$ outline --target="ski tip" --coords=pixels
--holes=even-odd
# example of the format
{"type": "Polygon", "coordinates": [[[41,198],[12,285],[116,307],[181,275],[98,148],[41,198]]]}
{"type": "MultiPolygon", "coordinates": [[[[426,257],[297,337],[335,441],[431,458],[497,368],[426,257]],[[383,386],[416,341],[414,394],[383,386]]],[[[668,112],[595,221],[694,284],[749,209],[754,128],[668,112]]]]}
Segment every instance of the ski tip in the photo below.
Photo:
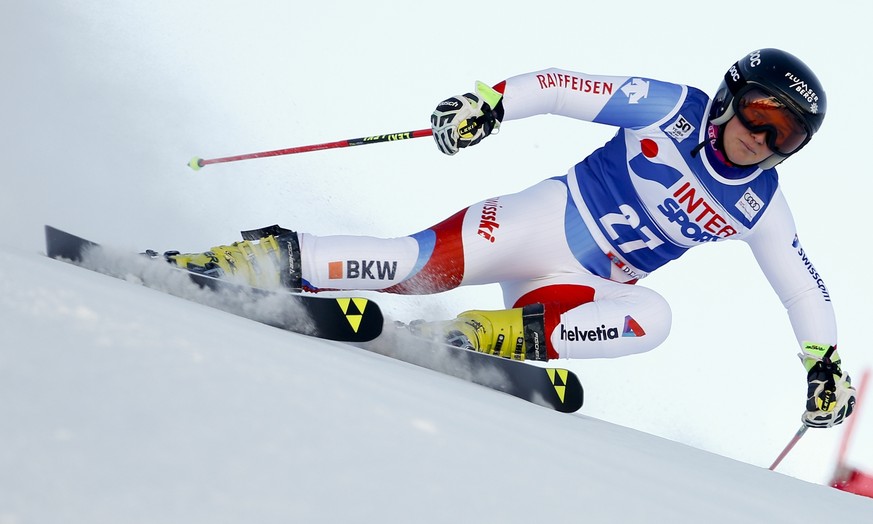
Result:
{"type": "Polygon", "coordinates": [[[78,262],[82,260],[84,252],[88,249],[97,245],[95,243],[56,228],[49,225],[45,225],[46,255],[50,258],[60,258],[78,262]]]}
{"type": "Polygon", "coordinates": [[[203,159],[195,156],[188,162],[188,166],[193,170],[196,171],[200,170],[203,166],[203,159]]]}
{"type": "Polygon", "coordinates": [[[547,368],[546,371],[550,381],[556,392],[559,402],[552,406],[555,410],[565,413],[572,413],[578,411],[584,405],[584,390],[578,377],[575,373],[569,370],[561,368],[547,368]]]}

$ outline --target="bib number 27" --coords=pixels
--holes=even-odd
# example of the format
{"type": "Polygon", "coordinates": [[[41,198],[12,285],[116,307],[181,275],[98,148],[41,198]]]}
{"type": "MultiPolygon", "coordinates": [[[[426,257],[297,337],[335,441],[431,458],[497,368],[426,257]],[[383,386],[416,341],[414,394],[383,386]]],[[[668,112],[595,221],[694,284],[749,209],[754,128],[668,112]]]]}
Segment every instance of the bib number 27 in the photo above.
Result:
{"type": "Polygon", "coordinates": [[[630,206],[626,204],[622,204],[619,208],[620,213],[613,213],[607,214],[600,218],[600,222],[605,229],[612,240],[617,240],[620,235],[618,229],[629,227],[633,229],[638,239],[625,242],[617,245],[620,250],[625,253],[629,253],[641,249],[648,249],[652,250],[663,244],[663,240],[654,235],[648,226],[640,226],[640,218],[634,209],[630,206]]]}

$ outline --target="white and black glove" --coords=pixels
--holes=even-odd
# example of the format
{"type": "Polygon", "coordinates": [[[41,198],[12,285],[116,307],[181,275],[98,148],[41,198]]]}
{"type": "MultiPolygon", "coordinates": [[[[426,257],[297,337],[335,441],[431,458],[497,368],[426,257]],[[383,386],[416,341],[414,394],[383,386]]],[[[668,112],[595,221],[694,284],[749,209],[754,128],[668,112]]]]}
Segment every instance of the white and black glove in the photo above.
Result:
{"type": "Polygon", "coordinates": [[[448,155],[455,155],[459,149],[474,145],[498,129],[503,116],[502,94],[482,82],[477,82],[475,92],[449,98],[439,103],[431,117],[433,136],[440,151],[448,155]]]}
{"type": "Polygon", "coordinates": [[[856,399],[856,390],[851,384],[851,380],[848,374],[843,372],[840,367],[841,362],[834,346],[824,346],[819,344],[805,343],[799,356],[807,370],[808,387],[807,392],[806,410],[802,417],[803,423],[807,426],[817,428],[831,427],[841,423],[852,413],[856,399]]]}

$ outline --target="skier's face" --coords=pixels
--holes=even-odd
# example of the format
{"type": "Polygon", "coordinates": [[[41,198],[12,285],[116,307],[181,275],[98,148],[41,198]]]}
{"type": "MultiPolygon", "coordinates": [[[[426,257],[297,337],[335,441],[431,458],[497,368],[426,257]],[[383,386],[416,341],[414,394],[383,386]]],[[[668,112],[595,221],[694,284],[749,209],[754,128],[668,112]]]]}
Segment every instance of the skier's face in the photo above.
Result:
{"type": "Polygon", "coordinates": [[[752,132],[743,125],[735,115],[725,124],[723,142],[725,153],[732,164],[743,166],[754,165],[771,156],[774,152],[766,145],[766,132],[752,132]]]}

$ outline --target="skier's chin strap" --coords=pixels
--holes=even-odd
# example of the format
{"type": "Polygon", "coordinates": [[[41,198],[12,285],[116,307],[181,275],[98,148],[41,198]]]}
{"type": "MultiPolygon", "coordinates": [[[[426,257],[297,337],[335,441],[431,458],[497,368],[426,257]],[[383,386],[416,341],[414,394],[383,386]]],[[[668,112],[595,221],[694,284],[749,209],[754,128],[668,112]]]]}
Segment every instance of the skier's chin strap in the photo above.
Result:
{"type": "Polygon", "coordinates": [[[707,144],[711,144],[716,157],[725,165],[729,167],[735,167],[735,164],[729,161],[724,149],[723,140],[723,125],[719,126],[709,122],[708,137],[701,142],[692,149],[691,154],[692,157],[696,157],[699,153],[707,144]]]}

